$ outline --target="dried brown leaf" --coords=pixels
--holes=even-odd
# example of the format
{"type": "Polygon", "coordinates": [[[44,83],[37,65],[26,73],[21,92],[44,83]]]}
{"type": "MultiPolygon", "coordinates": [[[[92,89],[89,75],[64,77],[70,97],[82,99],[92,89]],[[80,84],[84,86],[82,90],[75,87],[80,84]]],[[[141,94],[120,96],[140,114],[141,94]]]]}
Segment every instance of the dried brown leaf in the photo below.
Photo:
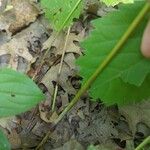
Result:
{"type": "Polygon", "coordinates": [[[19,134],[18,135],[15,129],[14,129],[10,132],[12,133],[8,135],[9,142],[11,143],[11,147],[12,149],[16,149],[20,148],[21,144],[21,140],[19,134]]]}
{"type": "Polygon", "coordinates": [[[17,71],[18,61],[18,57],[20,56],[27,60],[29,63],[33,63],[35,60],[32,56],[28,51],[27,44],[23,39],[19,39],[19,42],[17,39],[13,38],[11,41],[1,46],[0,47],[0,55],[4,55],[9,54],[11,55],[9,63],[10,67],[16,69],[17,71]]]}
{"type": "Polygon", "coordinates": [[[93,115],[93,116],[89,123],[88,122],[88,126],[85,127],[84,123],[82,128],[82,126],[80,126],[78,130],[79,132],[79,141],[91,143],[99,141],[100,143],[104,143],[111,138],[117,138],[118,136],[118,132],[116,128],[114,126],[112,122],[112,120],[110,116],[109,117],[108,113],[106,109],[104,109],[96,115],[93,115]]]}
{"type": "Polygon", "coordinates": [[[75,62],[75,57],[73,53],[67,53],[65,56],[64,61],[70,68],[70,70],[75,70],[76,67],[75,62]]]}
{"type": "Polygon", "coordinates": [[[11,36],[11,32],[9,30],[10,25],[12,24],[15,19],[15,15],[13,10],[10,10],[5,12],[1,15],[0,16],[0,30],[1,32],[4,31],[10,36],[11,36]]]}
{"type": "Polygon", "coordinates": [[[15,20],[10,26],[9,29],[10,32],[15,33],[19,31],[23,28],[27,26],[32,22],[34,22],[39,14],[39,12],[37,8],[32,5],[31,4],[29,0],[12,0],[12,3],[16,19],[15,20]]]}
{"type": "MultiPolygon", "coordinates": [[[[62,69],[61,75],[60,75],[58,83],[67,93],[71,94],[75,94],[75,90],[72,86],[70,82],[68,81],[68,77],[73,75],[73,71],[71,71],[69,67],[65,64],[63,64],[62,69]]],[[[55,65],[57,66],[52,66],[47,73],[46,73],[41,82],[42,83],[46,86],[50,94],[53,95],[54,89],[54,87],[53,82],[57,82],[57,77],[59,66],[60,64],[55,65]]]]}
{"type": "Polygon", "coordinates": [[[52,123],[58,118],[58,114],[55,112],[52,113],[50,117],[50,115],[49,111],[47,111],[43,110],[43,109],[42,105],[39,105],[40,118],[44,121],[48,123],[52,123]]]}
{"type": "Polygon", "coordinates": [[[149,127],[150,129],[150,100],[148,100],[137,104],[125,106],[119,108],[120,113],[125,117],[129,125],[131,132],[132,130],[133,135],[135,135],[137,128],[137,124],[139,123],[143,123],[149,127]]]}
{"type": "MultiPolygon", "coordinates": [[[[54,42],[51,42],[54,40],[55,34],[51,35],[49,39],[43,44],[43,49],[48,49],[50,46],[50,43],[52,43],[51,47],[52,46],[56,47],[55,55],[61,55],[63,53],[63,49],[65,41],[64,39],[66,38],[66,34],[62,32],[60,33],[62,34],[59,34],[54,42]]],[[[70,33],[67,44],[66,49],[66,53],[75,53],[81,55],[81,50],[79,46],[80,45],[78,45],[74,42],[78,42],[77,43],[83,39],[84,35],[84,29],[80,34],[76,35],[75,33],[70,33]]]]}
{"type": "Polygon", "coordinates": [[[40,39],[45,32],[44,27],[37,22],[35,22],[26,29],[12,37],[12,39],[6,41],[0,45],[0,51],[1,61],[0,65],[3,66],[4,66],[3,63],[5,64],[6,62],[6,55],[10,55],[7,66],[9,66],[14,69],[16,70],[18,69],[23,72],[27,72],[30,68],[30,65],[37,59],[30,54],[29,50],[33,49],[32,50],[34,51],[34,41],[38,41],[36,40],[38,39],[42,46],[42,40],[44,39],[40,40],[40,39]],[[22,59],[22,61],[20,61],[20,56],[22,59]],[[30,45],[32,45],[32,49],[31,47],[30,49],[30,45]],[[2,59],[3,56],[5,59],[2,59]]]}

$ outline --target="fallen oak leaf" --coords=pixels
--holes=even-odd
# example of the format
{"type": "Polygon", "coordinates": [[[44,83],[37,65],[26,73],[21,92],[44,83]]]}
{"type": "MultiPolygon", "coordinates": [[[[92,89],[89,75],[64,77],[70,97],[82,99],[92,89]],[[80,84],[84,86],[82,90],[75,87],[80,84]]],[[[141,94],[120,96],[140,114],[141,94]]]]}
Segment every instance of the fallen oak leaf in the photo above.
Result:
{"type": "Polygon", "coordinates": [[[76,66],[75,63],[75,59],[76,59],[73,53],[68,53],[65,55],[64,62],[69,66],[70,70],[75,70],[76,66]]]}
{"type": "MultiPolygon", "coordinates": [[[[52,46],[56,48],[55,55],[61,55],[63,52],[62,47],[63,47],[65,42],[64,39],[66,38],[66,34],[62,32],[57,37],[56,39],[55,34],[54,32],[49,38],[43,45],[43,50],[46,49],[47,49],[52,46]],[[53,43],[52,44],[52,45],[49,44],[53,43]]],[[[68,38],[68,42],[66,43],[68,43],[66,47],[66,53],[75,53],[81,55],[81,50],[79,46],[74,43],[77,42],[78,42],[82,40],[84,36],[85,31],[84,30],[77,35],[74,33],[70,33],[68,38]]]]}
{"type": "MultiPolygon", "coordinates": [[[[69,84],[68,77],[73,75],[73,71],[71,71],[69,67],[65,64],[62,65],[62,70],[58,83],[67,93],[71,94],[75,94],[75,90],[72,86],[70,82],[69,84]]],[[[60,64],[55,65],[57,66],[52,66],[47,73],[46,73],[41,82],[42,83],[46,86],[48,90],[52,97],[54,91],[54,87],[53,82],[57,82],[58,78],[57,80],[57,76],[59,67],[60,64]]]]}

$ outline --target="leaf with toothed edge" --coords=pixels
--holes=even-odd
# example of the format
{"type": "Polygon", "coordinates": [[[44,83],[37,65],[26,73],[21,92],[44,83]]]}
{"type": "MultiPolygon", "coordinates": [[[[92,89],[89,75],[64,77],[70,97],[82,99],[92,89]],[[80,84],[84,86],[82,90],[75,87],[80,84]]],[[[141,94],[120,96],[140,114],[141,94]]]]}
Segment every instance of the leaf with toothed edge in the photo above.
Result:
{"type": "MultiPolygon", "coordinates": [[[[134,33],[130,36],[128,40],[117,55],[113,59],[92,85],[89,91],[92,97],[96,99],[99,98],[107,105],[111,105],[115,104],[122,105],[129,103],[133,103],[150,97],[150,87],[149,89],[150,81],[150,61],[142,56],[140,52],[140,48],[141,38],[146,24],[148,20],[146,15],[144,19],[134,33]]],[[[136,2],[133,4],[121,5],[118,10],[114,11],[102,18],[93,21],[93,26],[95,27],[86,40],[81,43],[81,45],[85,50],[85,56],[81,56],[77,61],[77,63],[80,67],[80,74],[84,79],[83,83],[85,83],[96,69],[103,61],[110,52],[117,42],[122,36],[137,15],[144,6],[145,2],[136,2]]]]}
{"type": "Polygon", "coordinates": [[[79,16],[81,13],[83,6],[83,0],[41,0],[41,5],[45,13],[46,19],[47,17],[52,24],[55,30],[59,32],[60,31],[67,27],[69,27],[71,23],[72,23],[74,18],[79,18],[79,16]]]}
{"type": "Polygon", "coordinates": [[[125,4],[129,3],[133,3],[135,1],[133,0],[101,0],[101,2],[103,2],[108,6],[114,6],[120,3],[125,3],[125,4]]]}

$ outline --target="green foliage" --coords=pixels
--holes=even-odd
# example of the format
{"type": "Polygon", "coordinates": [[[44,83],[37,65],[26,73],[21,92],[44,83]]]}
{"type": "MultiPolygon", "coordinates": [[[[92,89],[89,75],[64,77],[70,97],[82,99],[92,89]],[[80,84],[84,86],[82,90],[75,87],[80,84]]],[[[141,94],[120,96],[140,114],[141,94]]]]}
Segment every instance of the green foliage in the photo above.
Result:
{"type": "Polygon", "coordinates": [[[108,6],[114,6],[120,3],[120,2],[123,3],[133,3],[135,1],[133,0],[101,0],[101,2],[103,2],[108,6]]]}
{"type": "MultiPolygon", "coordinates": [[[[149,89],[150,81],[150,76],[147,75],[150,73],[150,62],[141,55],[140,51],[140,47],[141,39],[143,32],[145,26],[148,19],[146,16],[138,28],[132,36],[128,40],[126,44],[112,61],[96,80],[90,89],[91,96],[95,98],[95,99],[99,98],[107,105],[117,104],[122,105],[128,103],[133,103],[150,97],[150,87],[149,89]]],[[[85,40],[82,44],[83,48],[86,49],[85,56],[80,57],[77,62],[80,66],[80,73],[83,78],[85,83],[91,75],[96,69],[106,58],[117,42],[122,36],[134,19],[143,6],[145,2],[137,2],[134,4],[126,5],[122,6],[117,10],[100,19],[93,21],[93,25],[95,28],[91,33],[88,39],[85,40]]]]}
{"type": "Polygon", "coordinates": [[[2,131],[0,129],[0,150],[10,150],[11,148],[10,149],[10,145],[8,141],[8,140],[2,131]]]}
{"type": "Polygon", "coordinates": [[[88,146],[87,150],[96,150],[95,146],[93,145],[89,145],[91,146],[88,146]]]}
{"type": "Polygon", "coordinates": [[[111,148],[107,148],[107,145],[105,148],[105,146],[101,144],[96,146],[92,145],[88,146],[87,150],[112,150],[112,148],[110,149],[111,148]]]}
{"type": "Polygon", "coordinates": [[[20,73],[12,70],[10,69],[0,69],[0,117],[3,117],[15,115],[26,111],[30,109],[36,105],[36,104],[42,100],[44,100],[44,96],[40,90],[34,82],[29,78],[23,74],[20,73]]]}
{"type": "Polygon", "coordinates": [[[44,10],[45,14],[45,16],[49,19],[53,26],[56,31],[60,31],[66,27],[70,26],[74,18],[78,18],[81,12],[83,5],[83,0],[41,0],[41,4],[44,10]]]}

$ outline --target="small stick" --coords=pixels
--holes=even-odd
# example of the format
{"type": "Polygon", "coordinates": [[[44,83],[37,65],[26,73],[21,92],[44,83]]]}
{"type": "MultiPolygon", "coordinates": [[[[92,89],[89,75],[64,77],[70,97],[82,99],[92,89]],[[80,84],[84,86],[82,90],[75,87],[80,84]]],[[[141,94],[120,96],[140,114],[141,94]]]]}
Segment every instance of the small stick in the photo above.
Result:
{"type": "Polygon", "coordinates": [[[53,93],[52,107],[52,112],[54,112],[56,100],[58,89],[58,85],[61,73],[62,69],[63,62],[66,50],[68,40],[70,32],[70,28],[69,26],[67,33],[65,43],[63,49],[63,51],[61,59],[59,68],[57,76],[57,81],[55,86],[54,95],[53,93]]]}
{"type": "Polygon", "coordinates": [[[39,150],[46,142],[49,137],[50,137],[51,133],[55,130],[56,126],[57,125],[53,125],[50,130],[49,130],[45,136],[39,144],[35,149],[35,150],[39,150]]]}
{"type": "Polygon", "coordinates": [[[44,63],[44,60],[48,54],[48,53],[50,50],[52,46],[52,45],[55,41],[60,32],[57,32],[54,36],[54,37],[50,44],[49,45],[48,49],[47,49],[41,59],[41,63],[40,64],[36,70],[32,78],[32,80],[36,80],[35,79],[38,73],[41,69],[44,63]]]}

